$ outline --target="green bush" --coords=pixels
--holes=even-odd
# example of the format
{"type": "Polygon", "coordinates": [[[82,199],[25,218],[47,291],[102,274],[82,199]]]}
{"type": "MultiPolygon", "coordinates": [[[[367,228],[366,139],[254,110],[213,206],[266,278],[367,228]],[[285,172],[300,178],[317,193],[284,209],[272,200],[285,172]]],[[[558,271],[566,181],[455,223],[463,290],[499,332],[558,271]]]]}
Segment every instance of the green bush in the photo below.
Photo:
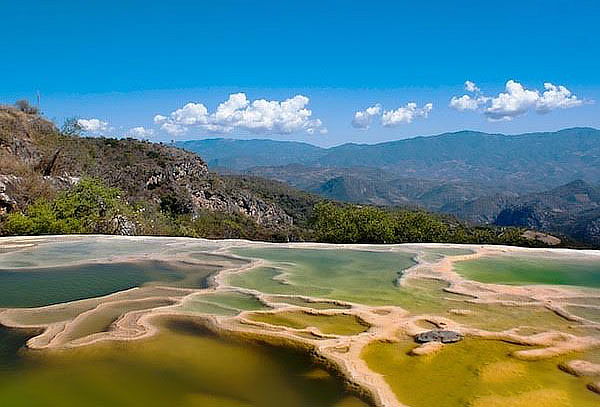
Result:
{"type": "Polygon", "coordinates": [[[408,243],[431,242],[496,244],[529,245],[539,245],[540,243],[526,239],[522,237],[523,230],[518,228],[478,227],[470,226],[453,219],[423,211],[392,209],[385,210],[373,207],[327,202],[317,204],[314,209],[313,226],[316,240],[323,242],[336,243],[408,243]]]}
{"type": "Polygon", "coordinates": [[[12,213],[7,216],[3,226],[3,233],[10,235],[64,234],[75,233],[113,233],[111,222],[117,215],[132,216],[133,212],[131,207],[121,198],[121,194],[118,189],[105,186],[99,179],[85,178],[73,187],[60,193],[52,200],[41,199],[28,206],[23,213],[12,213]]]}

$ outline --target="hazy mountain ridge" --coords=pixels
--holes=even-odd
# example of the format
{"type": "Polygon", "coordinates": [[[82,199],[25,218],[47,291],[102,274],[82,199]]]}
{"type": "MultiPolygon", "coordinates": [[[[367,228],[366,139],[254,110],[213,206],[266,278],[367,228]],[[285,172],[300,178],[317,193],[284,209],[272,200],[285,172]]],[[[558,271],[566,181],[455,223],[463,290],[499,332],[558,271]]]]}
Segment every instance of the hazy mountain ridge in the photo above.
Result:
{"type": "Polygon", "coordinates": [[[216,139],[182,142],[177,145],[202,155],[211,166],[225,167],[234,170],[247,170],[252,167],[297,164],[313,167],[332,167],[337,168],[366,167],[383,169],[400,177],[422,178],[432,180],[475,182],[483,186],[490,185],[521,193],[542,191],[579,179],[592,183],[600,183],[600,130],[589,128],[572,128],[555,132],[533,133],[518,135],[505,135],[466,131],[373,144],[349,144],[328,148],[321,148],[304,143],[260,140],[236,140],[216,139]]]}
{"type": "Polygon", "coordinates": [[[596,192],[586,191],[589,202],[580,202],[570,198],[572,190],[600,184],[600,130],[589,128],[572,128],[554,132],[530,133],[518,135],[505,135],[466,131],[373,144],[347,144],[330,148],[323,148],[296,142],[212,139],[181,143],[182,147],[201,152],[209,162],[220,165],[219,170],[255,175],[284,182],[290,185],[337,200],[386,206],[417,206],[440,212],[449,213],[471,222],[530,227],[561,234],[598,244],[600,211],[595,206],[596,192]],[[252,154],[256,154],[257,160],[252,162],[252,154]]]}

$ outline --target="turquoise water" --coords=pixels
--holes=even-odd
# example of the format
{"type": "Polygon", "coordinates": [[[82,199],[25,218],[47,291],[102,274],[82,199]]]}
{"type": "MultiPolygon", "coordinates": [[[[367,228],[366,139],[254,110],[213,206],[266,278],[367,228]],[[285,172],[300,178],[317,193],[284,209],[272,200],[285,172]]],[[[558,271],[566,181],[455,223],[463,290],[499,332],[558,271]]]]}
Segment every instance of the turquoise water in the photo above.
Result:
{"type": "Polygon", "coordinates": [[[19,350],[23,347],[27,340],[31,335],[30,331],[20,330],[8,329],[0,325],[0,372],[5,371],[9,371],[16,368],[20,362],[19,350]]]}
{"type": "MultiPolygon", "coordinates": [[[[105,295],[139,286],[153,281],[157,281],[170,283],[185,280],[189,275],[189,266],[180,266],[176,263],[154,261],[133,263],[91,264],[63,267],[24,269],[17,271],[0,269],[0,307],[37,307],[105,295]]],[[[198,274],[196,281],[190,282],[190,286],[201,286],[204,280],[213,270],[203,270],[199,267],[193,271],[198,274]]]]}
{"type": "Polygon", "coordinates": [[[600,287],[600,260],[574,258],[570,258],[566,255],[559,258],[507,255],[503,256],[485,257],[474,260],[459,262],[454,265],[454,270],[468,279],[486,283],[513,284],[543,284],[566,285],[589,287],[600,287]]]}

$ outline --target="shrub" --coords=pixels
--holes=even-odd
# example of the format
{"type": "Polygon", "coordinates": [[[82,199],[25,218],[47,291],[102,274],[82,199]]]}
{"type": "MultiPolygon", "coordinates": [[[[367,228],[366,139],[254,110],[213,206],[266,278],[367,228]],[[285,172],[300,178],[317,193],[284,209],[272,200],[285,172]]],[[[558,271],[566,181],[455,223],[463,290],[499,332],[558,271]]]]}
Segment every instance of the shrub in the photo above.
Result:
{"type": "Polygon", "coordinates": [[[36,106],[32,106],[27,100],[23,99],[22,100],[18,100],[15,104],[16,107],[22,112],[28,114],[36,115],[39,114],[39,110],[36,106]]]}

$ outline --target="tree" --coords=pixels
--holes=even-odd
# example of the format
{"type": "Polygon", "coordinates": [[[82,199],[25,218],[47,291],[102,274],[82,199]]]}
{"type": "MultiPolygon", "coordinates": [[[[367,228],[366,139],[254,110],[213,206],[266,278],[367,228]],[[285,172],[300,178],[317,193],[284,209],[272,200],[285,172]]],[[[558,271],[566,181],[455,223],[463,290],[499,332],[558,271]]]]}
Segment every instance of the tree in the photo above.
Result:
{"type": "Polygon", "coordinates": [[[66,118],[61,128],[62,134],[70,136],[82,136],[84,129],[80,124],[79,119],[75,117],[66,118]]]}
{"type": "Polygon", "coordinates": [[[23,99],[22,100],[18,100],[15,104],[16,107],[22,112],[28,114],[36,115],[40,112],[39,111],[38,107],[31,105],[27,100],[23,99]]]}

